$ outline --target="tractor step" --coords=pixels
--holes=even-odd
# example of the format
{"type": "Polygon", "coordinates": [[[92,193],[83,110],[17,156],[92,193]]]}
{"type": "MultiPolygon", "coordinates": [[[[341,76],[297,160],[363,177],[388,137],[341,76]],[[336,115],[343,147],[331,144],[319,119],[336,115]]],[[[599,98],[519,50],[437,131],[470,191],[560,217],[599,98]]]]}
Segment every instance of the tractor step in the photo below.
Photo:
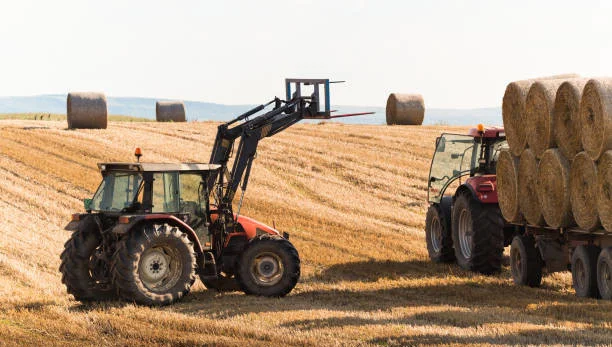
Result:
{"type": "Polygon", "coordinates": [[[200,277],[206,279],[217,279],[218,275],[216,261],[213,252],[204,252],[203,255],[200,266],[200,277]]]}

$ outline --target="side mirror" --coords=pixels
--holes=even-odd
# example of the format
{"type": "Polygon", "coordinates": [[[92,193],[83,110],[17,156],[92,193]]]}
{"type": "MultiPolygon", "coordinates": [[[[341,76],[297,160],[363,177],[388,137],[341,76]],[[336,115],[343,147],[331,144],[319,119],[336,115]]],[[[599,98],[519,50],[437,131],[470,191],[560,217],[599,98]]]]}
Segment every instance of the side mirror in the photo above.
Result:
{"type": "Polygon", "coordinates": [[[91,211],[91,205],[93,200],[91,199],[84,199],[83,201],[84,205],[84,209],[87,211],[91,211]]]}

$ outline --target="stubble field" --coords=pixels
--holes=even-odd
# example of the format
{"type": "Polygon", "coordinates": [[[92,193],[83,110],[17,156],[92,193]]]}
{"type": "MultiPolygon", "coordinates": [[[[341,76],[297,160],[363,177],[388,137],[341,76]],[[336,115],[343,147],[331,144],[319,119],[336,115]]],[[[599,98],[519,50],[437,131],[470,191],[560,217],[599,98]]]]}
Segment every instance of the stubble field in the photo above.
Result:
{"type": "Polygon", "coordinates": [[[361,345],[567,344],[612,345],[612,302],[575,298],[569,274],[563,273],[545,277],[542,290],[513,286],[507,266],[498,276],[487,277],[466,272],[455,266],[429,264],[424,239],[427,175],[436,136],[445,131],[464,133],[467,128],[366,126],[327,123],[298,125],[261,143],[242,213],[290,233],[302,260],[302,278],[292,293],[281,299],[252,297],[236,292],[222,294],[206,290],[198,280],[190,295],[176,305],[160,308],[141,307],[121,302],[82,305],[67,295],[58,274],[59,256],[70,233],[62,229],[73,212],[82,211],[82,199],[90,197],[101,179],[95,163],[107,161],[131,161],[134,147],[141,146],[146,162],[208,162],[217,123],[177,123],[173,124],[110,122],[107,130],[66,130],[63,121],[1,120],[0,133],[0,344],[114,345],[139,344],[176,345],[361,345]]]}

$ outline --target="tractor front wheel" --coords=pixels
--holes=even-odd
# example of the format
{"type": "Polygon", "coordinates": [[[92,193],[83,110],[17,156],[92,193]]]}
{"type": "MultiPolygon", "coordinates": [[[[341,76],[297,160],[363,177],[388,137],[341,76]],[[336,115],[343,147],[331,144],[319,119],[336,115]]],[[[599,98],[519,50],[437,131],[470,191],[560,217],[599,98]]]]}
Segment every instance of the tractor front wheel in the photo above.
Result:
{"type": "Polygon", "coordinates": [[[247,294],[271,297],[282,297],[289,293],[295,286],[300,276],[300,261],[298,253],[294,246],[287,240],[279,236],[267,235],[261,235],[250,242],[240,257],[236,274],[237,281],[243,291],[247,294]]]}
{"type": "Polygon", "coordinates": [[[427,250],[431,261],[437,263],[447,263],[455,261],[455,256],[453,248],[453,244],[450,225],[450,213],[445,213],[442,205],[438,204],[431,204],[427,212],[425,224],[427,250]]]}
{"type": "Polygon", "coordinates": [[[502,263],[504,235],[504,221],[498,206],[494,204],[484,204],[477,200],[468,193],[464,193],[457,196],[452,211],[452,233],[455,253],[458,265],[467,270],[478,272],[486,275],[500,272],[502,263]]]}
{"type": "Polygon", "coordinates": [[[192,242],[188,239],[187,235],[175,227],[164,224],[160,225],[146,224],[142,230],[134,230],[120,241],[113,257],[112,268],[113,281],[119,293],[123,299],[146,305],[165,305],[170,304],[180,299],[189,292],[196,275],[196,256],[192,242]]]}

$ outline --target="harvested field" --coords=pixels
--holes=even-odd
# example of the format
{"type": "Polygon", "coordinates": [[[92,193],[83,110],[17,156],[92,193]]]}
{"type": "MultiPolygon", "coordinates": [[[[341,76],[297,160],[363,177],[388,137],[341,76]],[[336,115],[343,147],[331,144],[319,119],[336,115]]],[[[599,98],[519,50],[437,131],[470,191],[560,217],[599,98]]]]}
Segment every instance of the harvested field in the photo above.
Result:
{"type": "Polygon", "coordinates": [[[0,227],[0,342],[33,345],[141,345],[315,345],[392,345],[609,344],[612,339],[612,302],[575,298],[569,273],[555,274],[544,279],[543,289],[513,286],[508,267],[500,275],[487,277],[461,270],[456,266],[429,263],[423,233],[426,208],[427,174],[436,136],[444,131],[464,133],[466,128],[356,126],[323,123],[298,125],[261,143],[242,212],[289,233],[302,258],[303,276],[294,291],[284,299],[253,298],[237,292],[222,294],[206,290],[198,281],[192,293],[176,305],[160,308],[146,308],[118,302],[82,306],[66,294],[57,269],[61,250],[70,233],[61,230],[73,211],[82,211],[82,199],[90,196],[100,180],[95,163],[102,161],[130,161],[135,146],[142,147],[145,161],[207,161],[218,123],[145,123],[109,122],[107,130],[66,130],[65,121],[4,120],[0,122],[0,210],[3,222],[0,227]]]}

